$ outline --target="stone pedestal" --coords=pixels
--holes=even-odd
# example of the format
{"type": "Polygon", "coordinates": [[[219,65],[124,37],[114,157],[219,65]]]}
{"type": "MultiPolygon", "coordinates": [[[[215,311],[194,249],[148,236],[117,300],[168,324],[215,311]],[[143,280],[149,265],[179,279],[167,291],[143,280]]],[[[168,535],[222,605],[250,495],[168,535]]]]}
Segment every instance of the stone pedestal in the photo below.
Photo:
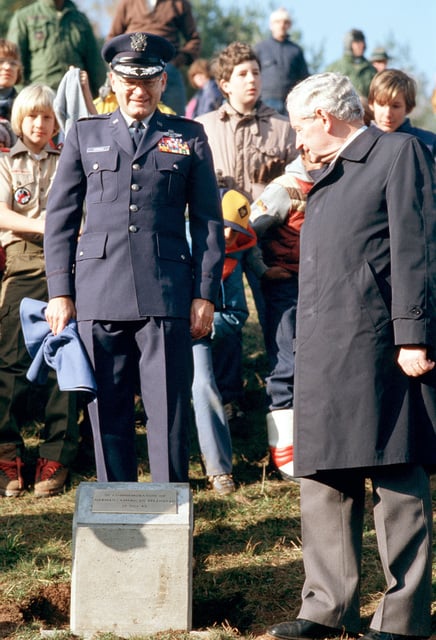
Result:
{"type": "Polygon", "coordinates": [[[124,483],[81,483],[77,490],[75,515],[73,522],[73,553],[70,624],[72,633],[86,637],[105,632],[113,633],[122,637],[145,635],[170,630],[190,631],[192,615],[192,543],[193,521],[192,497],[188,484],[124,483]]]}

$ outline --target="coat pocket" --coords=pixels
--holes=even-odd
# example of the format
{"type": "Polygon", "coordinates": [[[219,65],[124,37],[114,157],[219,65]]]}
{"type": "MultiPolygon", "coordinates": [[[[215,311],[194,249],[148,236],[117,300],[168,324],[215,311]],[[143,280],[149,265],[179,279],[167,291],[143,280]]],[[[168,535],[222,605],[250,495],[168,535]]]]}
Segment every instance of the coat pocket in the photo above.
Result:
{"type": "Polygon", "coordinates": [[[82,235],[79,241],[76,253],[76,262],[92,259],[101,259],[106,257],[106,247],[108,236],[106,232],[93,232],[82,235]]]}
{"type": "Polygon", "coordinates": [[[157,253],[159,258],[165,260],[174,261],[189,265],[191,264],[191,256],[188,244],[186,240],[181,238],[168,236],[158,235],[157,238],[157,253]]]}
{"type": "Polygon", "coordinates": [[[390,301],[385,298],[390,297],[390,287],[386,280],[379,282],[371,266],[368,262],[364,262],[361,268],[352,275],[351,281],[357,289],[361,300],[362,305],[365,309],[376,331],[378,331],[391,322],[390,305],[390,301]],[[384,296],[382,293],[382,285],[384,288],[384,296]]]}

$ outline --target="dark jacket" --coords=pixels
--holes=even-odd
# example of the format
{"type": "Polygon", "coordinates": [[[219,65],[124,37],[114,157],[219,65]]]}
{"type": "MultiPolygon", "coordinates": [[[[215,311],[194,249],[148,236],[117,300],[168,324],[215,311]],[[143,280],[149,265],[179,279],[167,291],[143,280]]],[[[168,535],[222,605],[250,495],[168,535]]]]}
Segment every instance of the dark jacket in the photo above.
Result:
{"type": "Polygon", "coordinates": [[[302,49],[288,38],[283,41],[279,41],[271,37],[255,45],[255,50],[261,64],[262,92],[262,98],[265,100],[272,98],[284,101],[288,93],[297,82],[306,78],[309,73],[302,49]]]}
{"type": "Polygon", "coordinates": [[[431,373],[422,378],[410,378],[401,371],[396,361],[399,345],[428,345],[432,351],[436,344],[436,220],[432,189],[433,160],[416,138],[402,134],[386,134],[371,126],[348,145],[337,160],[315,184],[309,194],[301,238],[300,281],[297,321],[295,399],[295,473],[308,476],[317,470],[338,469],[409,463],[432,464],[436,462],[436,435],[435,374],[431,373]]]}
{"type": "Polygon", "coordinates": [[[179,317],[189,318],[192,297],[215,300],[219,292],[224,249],[221,207],[210,152],[203,129],[199,124],[181,117],[156,112],[136,152],[123,116],[118,109],[112,114],[97,116],[75,123],[68,134],[48,203],[45,239],[47,277],[50,296],[69,295],[76,299],[78,320],[135,320],[148,316],[179,317]],[[185,211],[188,205],[192,248],[190,252],[185,233],[185,211]],[[77,242],[83,205],[86,201],[86,217],[83,232],[77,242]]]}
{"type": "Polygon", "coordinates": [[[436,134],[431,131],[415,127],[411,123],[409,118],[406,118],[400,127],[395,131],[398,132],[407,133],[413,135],[419,139],[428,147],[434,158],[436,158],[436,134]]]}

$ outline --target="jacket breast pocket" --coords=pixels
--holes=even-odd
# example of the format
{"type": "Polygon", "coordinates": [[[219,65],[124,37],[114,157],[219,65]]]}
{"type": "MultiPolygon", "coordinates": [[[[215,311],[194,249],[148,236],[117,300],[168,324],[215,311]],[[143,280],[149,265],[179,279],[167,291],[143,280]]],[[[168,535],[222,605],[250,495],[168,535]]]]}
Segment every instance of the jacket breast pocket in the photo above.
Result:
{"type": "Polygon", "coordinates": [[[271,70],[277,66],[277,60],[276,62],[275,58],[269,57],[267,58],[265,58],[262,62],[262,69],[263,71],[267,69],[271,70]]]}
{"type": "Polygon", "coordinates": [[[39,19],[37,18],[31,22],[28,33],[29,34],[28,38],[29,48],[31,52],[35,52],[46,49],[49,43],[49,34],[56,29],[55,23],[49,20],[39,19]]]}
{"type": "Polygon", "coordinates": [[[97,152],[88,152],[83,161],[84,168],[87,178],[87,200],[89,203],[112,202],[116,200],[118,196],[118,153],[109,148],[105,151],[97,152]]]}
{"type": "Polygon", "coordinates": [[[161,201],[170,204],[178,204],[181,200],[185,198],[187,179],[190,163],[189,156],[185,157],[177,154],[158,152],[155,161],[155,173],[152,190],[152,196],[154,201],[161,201]]]}

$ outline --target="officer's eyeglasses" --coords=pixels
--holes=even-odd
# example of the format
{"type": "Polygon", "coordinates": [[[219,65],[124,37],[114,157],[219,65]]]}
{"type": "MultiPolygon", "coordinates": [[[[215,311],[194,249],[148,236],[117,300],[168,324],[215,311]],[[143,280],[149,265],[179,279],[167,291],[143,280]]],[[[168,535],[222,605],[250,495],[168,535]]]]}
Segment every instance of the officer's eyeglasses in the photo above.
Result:
{"type": "Polygon", "coordinates": [[[0,58],[0,66],[8,65],[12,67],[18,67],[20,64],[20,62],[16,60],[7,58],[0,58]]]}
{"type": "Polygon", "coordinates": [[[118,76],[118,78],[123,85],[127,88],[137,88],[135,87],[144,88],[150,90],[155,89],[158,85],[162,77],[160,74],[159,76],[149,79],[145,79],[127,78],[118,76]]]}

